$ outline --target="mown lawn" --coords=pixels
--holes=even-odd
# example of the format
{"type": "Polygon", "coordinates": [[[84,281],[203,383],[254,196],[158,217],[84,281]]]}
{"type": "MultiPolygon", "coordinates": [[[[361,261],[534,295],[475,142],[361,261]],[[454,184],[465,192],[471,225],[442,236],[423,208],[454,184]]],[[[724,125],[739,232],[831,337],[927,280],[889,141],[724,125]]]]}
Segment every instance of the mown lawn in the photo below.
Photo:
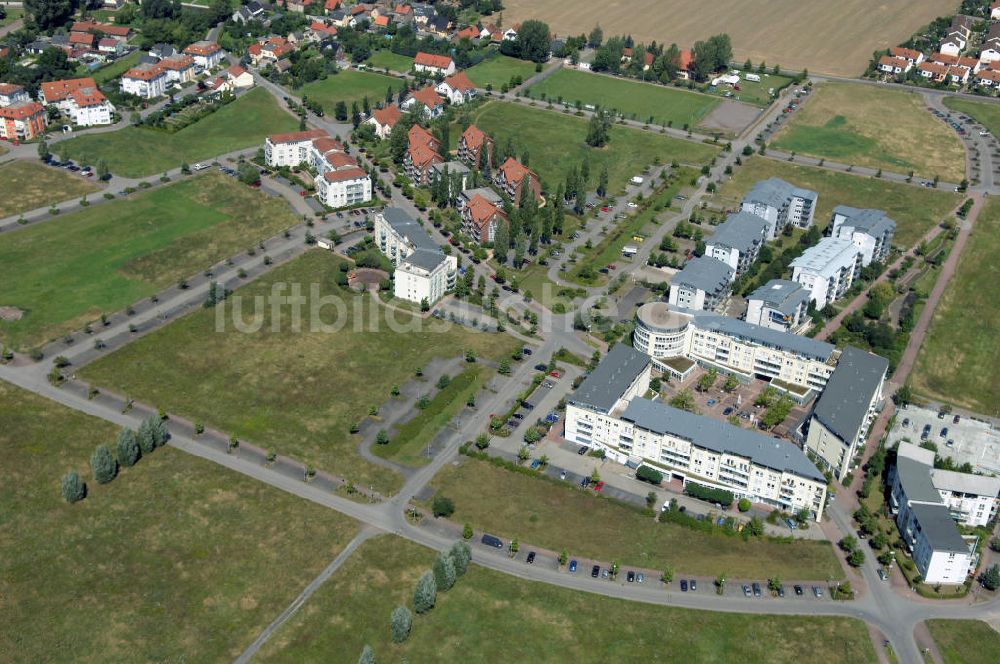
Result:
{"type": "Polygon", "coordinates": [[[0,166],[0,218],[18,214],[38,208],[77,198],[101,190],[91,180],[61,169],[47,167],[38,162],[16,160],[0,166]]]}
{"type": "Polygon", "coordinates": [[[833,208],[838,205],[882,209],[898,223],[893,244],[910,248],[931,228],[949,216],[950,212],[962,202],[961,196],[952,192],[892,182],[759,157],[747,159],[743,166],[737,168],[731,180],[724,182],[712,201],[716,205],[729,209],[737,209],[742,198],[757,181],[773,177],[781,178],[795,185],[816,191],[819,195],[815,217],[816,222],[822,229],[830,222],[833,208]]]}
{"type": "Polygon", "coordinates": [[[368,60],[367,64],[371,67],[379,69],[387,69],[391,71],[402,73],[407,73],[412,69],[414,58],[407,56],[394,53],[388,49],[375,52],[368,60]]]}
{"type": "Polygon", "coordinates": [[[356,523],[341,515],[172,448],[161,448],[104,486],[92,481],[88,461],[96,445],[114,443],[116,427],[0,382],[0,447],[5,461],[0,467],[0,499],[4,507],[0,521],[0,588],[4,616],[0,624],[0,651],[8,662],[49,662],[70,659],[76,662],[231,662],[339,552],[357,529],[356,523]],[[88,485],[87,499],[70,506],[60,496],[60,477],[75,468],[88,485]]]}
{"type": "Polygon", "coordinates": [[[960,140],[952,130],[928,111],[920,95],[916,93],[858,84],[825,83],[816,87],[814,92],[793,115],[788,125],[779,132],[772,143],[775,148],[872,168],[880,168],[904,174],[912,170],[920,177],[932,178],[936,175],[948,182],[960,182],[965,176],[965,152],[960,140]]]}
{"type": "Polygon", "coordinates": [[[946,97],[943,102],[948,108],[956,112],[968,115],[984,126],[995,136],[1000,136],[1000,108],[996,103],[981,102],[959,97],[946,97]]]}
{"type": "Polygon", "coordinates": [[[623,564],[659,568],[670,565],[680,574],[715,577],[722,572],[734,579],[779,577],[786,580],[843,578],[843,572],[829,543],[814,541],[781,542],[763,539],[744,541],[739,537],[706,534],[673,524],[660,524],[634,510],[597,497],[593,492],[586,492],[509,471],[480,460],[464,458],[461,464],[446,466],[431,483],[437,493],[453,499],[456,507],[453,521],[470,523],[476,528],[556,551],[567,549],[570,555],[605,561],[616,560],[623,564]]]}
{"type": "Polygon", "coordinates": [[[21,348],[56,338],[100,316],[123,308],[291,226],[298,221],[283,200],[269,198],[231,178],[212,173],[125,199],[89,208],[47,222],[0,235],[0,282],[5,285],[0,305],[20,308],[24,313],[19,321],[0,321],[0,340],[21,348]]]}
{"type": "Polygon", "coordinates": [[[942,656],[944,664],[1000,664],[1000,634],[987,623],[976,620],[958,620],[936,619],[927,621],[928,628],[942,656]]]}
{"type": "Polygon", "coordinates": [[[370,408],[386,401],[393,385],[402,385],[434,357],[454,357],[471,348],[482,359],[508,355],[513,349],[511,337],[472,331],[437,319],[424,320],[390,310],[395,322],[390,326],[381,307],[374,311],[370,296],[356,295],[335,285],[342,260],[316,249],[238,290],[227,304],[220,327],[214,310],[200,310],[105,357],[79,371],[91,381],[163,407],[329,471],[386,493],[400,486],[399,475],[362,459],[357,450],[361,438],[349,434],[350,426],[367,416],[370,408]],[[291,306],[264,306],[259,331],[240,331],[233,323],[233,311],[239,311],[246,326],[254,316],[254,297],[269,297],[275,284],[286,296],[296,284],[305,298],[298,330],[293,327],[291,306]],[[310,292],[313,285],[318,289],[315,298],[310,292]],[[333,327],[321,330],[320,323],[333,327]]]}
{"type": "Polygon", "coordinates": [[[522,82],[535,75],[535,63],[507,56],[499,55],[498,56],[486,59],[465,71],[469,78],[478,88],[485,89],[489,86],[498,91],[504,84],[509,84],[513,76],[521,76],[522,82]]]}
{"type": "Polygon", "coordinates": [[[538,98],[544,93],[549,100],[561,99],[572,104],[579,102],[616,110],[631,119],[646,122],[652,117],[652,125],[670,124],[676,127],[694,127],[719,104],[719,99],[713,96],[654,84],[634,81],[576,70],[562,69],[530,88],[531,97],[538,98]]]}
{"type": "Polygon", "coordinates": [[[138,64],[140,56],[144,54],[140,49],[130,54],[117,60],[112,63],[97,70],[92,75],[95,81],[98,85],[102,85],[108,81],[120,77],[124,72],[138,64]]]}
{"type": "Polygon", "coordinates": [[[337,101],[344,101],[349,109],[354,101],[361,108],[364,97],[368,96],[371,107],[385,100],[387,89],[391,87],[395,96],[405,83],[401,79],[376,73],[350,70],[339,72],[324,79],[311,82],[296,91],[299,96],[305,96],[320,103],[327,114],[332,114],[337,101]]]}
{"type": "Polygon", "coordinates": [[[992,416],[1000,403],[1000,386],[988,367],[997,365],[997,331],[1000,327],[1000,291],[996,288],[1000,280],[1000,263],[996,260],[1000,252],[1000,204],[991,199],[979,216],[959,261],[958,266],[935,311],[929,328],[918,353],[911,380],[916,391],[930,398],[992,416]]]}
{"type": "Polygon", "coordinates": [[[579,168],[585,159],[589,161],[590,174],[589,189],[595,189],[600,171],[606,167],[609,174],[609,192],[614,194],[623,190],[627,181],[658,160],[663,164],[676,160],[683,164],[701,165],[709,162],[718,151],[715,147],[616,125],[611,128],[611,141],[604,148],[594,148],[585,143],[589,120],[571,115],[530,107],[525,104],[493,101],[486,104],[473,114],[472,122],[504,145],[511,139],[518,157],[527,151],[529,155],[529,167],[537,173],[544,187],[553,193],[571,168],[579,168]]]}
{"type": "Polygon", "coordinates": [[[172,134],[165,131],[138,127],[128,127],[119,131],[81,136],[58,143],[52,149],[64,159],[71,159],[86,164],[95,164],[103,158],[113,174],[128,177],[142,177],[163,172],[181,165],[209,159],[230,152],[263,144],[265,138],[268,134],[298,130],[298,120],[280,108],[270,93],[262,88],[257,88],[198,122],[172,134]]]}
{"type": "Polygon", "coordinates": [[[365,542],[353,555],[267,643],[258,658],[264,662],[328,662],[332,652],[338,653],[337,661],[353,662],[366,644],[371,645],[379,662],[494,662],[498,660],[521,662],[606,662],[673,661],[731,663],[736,653],[743,664],[798,663],[805,644],[822,652],[824,663],[852,664],[877,661],[864,623],[852,618],[758,615],[690,610],[625,601],[524,580],[473,565],[451,590],[438,594],[436,605],[428,614],[415,615],[409,639],[400,645],[390,640],[389,615],[400,604],[411,609],[414,583],[435,559],[434,551],[388,535],[365,542]]]}

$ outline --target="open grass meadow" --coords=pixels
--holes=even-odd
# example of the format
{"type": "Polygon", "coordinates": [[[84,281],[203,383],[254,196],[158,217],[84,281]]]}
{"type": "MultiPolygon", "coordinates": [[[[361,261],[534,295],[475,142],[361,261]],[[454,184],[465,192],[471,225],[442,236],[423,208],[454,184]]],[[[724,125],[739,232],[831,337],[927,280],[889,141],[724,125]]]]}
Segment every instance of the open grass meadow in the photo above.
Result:
{"type": "Polygon", "coordinates": [[[5,17],[0,20],[0,27],[6,26],[24,16],[24,9],[20,6],[5,6],[5,17]]]}
{"type": "Polygon", "coordinates": [[[61,169],[47,167],[38,162],[16,160],[0,166],[0,218],[15,215],[35,209],[59,203],[99,191],[101,188],[88,179],[61,169]]]}
{"type": "Polygon", "coordinates": [[[646,83],[578,70],[562,69],[529,88],[529,94],[535,98],[541,98],[543,93],[548,101],[561,99],[565,102],[587,104],[616,110],[630,119],[646,122],[656,125],[668,124],[680,128],[689,126],[693,128],[719,104],[719,99],[713,96],[651,83],[646,83]]]}
{"type": "Polygon", "coordinates": [[[407,56],[394,53],[387,49],[374,52],[366,63],[368,66],[379,69],[387,69],[391,71],[402,73],[407,73],[412,69],[414,58],[407,56]]]}
{"type": "Polygon", "coordinates": [[[527,151],[530,157],[528,166],[537,173],[544,186],[553,193],[571,168],[578,168],[585,159],[589,160],[592,187],[596,187],[598,175],[605,166],[609,173],[609,192],[616,193],[622,191],[629,178],[640,173],[657,159],[662,163],[669,163],[675,159],[681,163],[700,166],[709,162],[718,151],[716,147],[615,125],[611,130],[611,141],[603,148],[593,148],[585,142],[589,121],[572,115],[534,108],[522,104],[494,101],[486,104],[473,113],[472,122],[504,145],[511,138],[518,156],[527,151]]]}
{"type": "Polygon", "coordinates": [[[943,294],[918,353],[911,381],[917,392],[930,398],[991,416],[995,416],[1000,399],[1000,387],[993,372],[984,368],[997,365],[997,331],[1000,327],[1000,293],[995,285],[1000,282],[1000,265],[997,260],[1000,250],[1000,203],[991,199],[979,215],[956,271],[943,294]]]}
{"type": "Polygon", "coordinates": [[[142,50],[137,50],[132,53],[109,64],[93,72],[92,76],[99,86],[113,79],[118,78],[129,69],[136,66],[140,58],[143,54],[142,50]]]}
{"type": "Polygon", "coordinates": [[[977,620],[958,620],[936,619],[927,621],[927,625],[943,659],[943,664],[1000,664],[1000,633],[985,622],[977,620]]]}
{"type": "Polygon", "coordinates": [[[289,622],[277,631],[258,656],[262,662],[327,662],[335,651],[339,661],[353,662],[368,643],[380,662],[494,662],[500,659],[519,662],[599,662],[674,661],[669,652],[688,662],[729,662],[738,651],[740,661],[749,664],[798,662],[805,643],[821,649],[825,663],[849,664],[877,661],[865,626],[861,621],[847,618],[745,614],[689,610],[615,599],[522,580],[472,564],[450,591],[438,593],[435,608],[423,615],[415,615],[409,638],[401,645],[391,642],[388,617],[396,606],[412,607],[413,588],[419,576],[433,564],[434,552],[408,541],[386,535],[365,542],[289,622]]]}
{"type": "Polygon", "coordinates": [[[68,659],[77,662],[231,662],[334,557],[357,531],[355,521],[170,447],[160,448],[105,486],[92,481],[88,460],[97,444],[114,444],[116,427],[0,382],[0,445],[5,461],[0,467],[0,500],[4,506],[0,524],[0,590],[4,616],[0,624],[0,651],[9,662],[50,662],[68,659]],[[60,496],[60,478],[74,468],[89,485],[86,499],[70,506],[60,496]]]}
{"type": "Polygon", "coordinates": [[[912,170],[918,176],[930,179],[936,175],[948,182],[960,182],[965,176],[965,151],[957,135],[928,111],[920,96],[916,93],[861,84],[825,83],[815,87],[815,91],[793,115],[786,126],[780,130],[771,144],[775,148],[872,168],[879,168],[905,174],[912,170]]]}
{"type": "Polygon", "coordinates": [[[84,164],[95,164],[103,158],[113,174],[128,177],[145,177],[178,167],[183,163],[192,163],[213,158],[226,153],[263,144],[265,138],[268,134],[298,130],[298,120],[281,108],[267,90],[257,88],[201,120],[175,133],[140,127],[128,127],[119,131],[97,134],[83,135],[55,144],[51,150],[64,159],[71,159],[84,164]]]}
{"type": "Polygon", "coordinates": [[[282,199],[271,199],[229,177],[213,173],[88,209],[0,235],[0,283],[4,284],[0,305],[19,308],[24,314],[17,321],[0,321],[0,341],[21,348],[48,341],[98,318],[100,314],[113,312],[173,284],[296,224],[298,220],[282,199]]]}
{"type": "Polygon", "coordinates": [[[395,96],[405,83],[401,79],[376,73],[353,70],[339,72],[324,79],[310,82],[295,92],[301,97],[305,96],[320,103],[328,114],[333,114],[335,103],[343,100],[350,109],[352,102],[357,102],[360,108],[366,95],[372,107],[385,100],[387,89],[391,87],[395,96]]]}
{"type": "Polygon", "coordinates": [[[680,574],[715,577],[722,572],[734,579],[779,577],[786,580],[843,578],[843,571],[829,542],[797,541],[791,544],[762,539],[743,540],[738,537],[702,533],[674,524],[661,524],[638,512],[586,492],[509,471],[479,460],[464,457],[461,464],[445,466],[431,483],[437,494],[452,498],[457,509],[452,520],[471,523],[475,528],[557,551],[567,549],[571,557],[583,557],[657,569],[670,564],[680,574]]]}
{"type": "Polygon", "coordinates": [[[995,136],[1000,136],[1000,107],[994,103],[976,101],[960,97],[945,97],[944,105],[953,111],[970,116],[982,125],[995,136]]]}
{"type": "Polygon", "coordinates": [[[509,83],[514,76],[520,76],[523,82],[535,75],[535,63],[503,55],[498,55],[494,57],[488,58],[465,71],[469,78],[478,88],[485,89],[490,85],[493,90],[498,90],[505,84],[509,83]]]}
{"type": "Polygon", "coordinates": [[[757,181],[773,177],[781,178],[795,185],[816,191],[818,195],[815,219],[822,229],[829,223],[833,208],[839,205],[882,209],[898,223],[893,244],[910,248],[935,225],[947,218],[950,212],[962,203],[962,197],[954,192],[910,185],[807,166],[756,156],[745,161],[735,172],[731,179],[722,184],[712,200],[713,205],[727,209],[738,209],[740,201],[757,181]]]}
{"type": "Polygon", "coordinates": [[[106,386],[227,432],[343,476],[357,484],[371,485],[386,493],[400,486],[400,476],[363,459],[357,450],[361,438],[349,434],[350,427],[388,400],[392,386],[411,380],[416,369],[436,357],[455,357],[468,348],[484,359],[510,355],[516,345],[511,337],[476,332],[436,319],[425,320],[379,307],[366,295],[356,295],[335,285],[341,260],[318,248],[236,291],[224,311],[224,332],[217,329],[216,310],[200,310],[148,335],[78,371],[96,384],[106,386]],[[300,330],[293,329],[291,307],[264,306],[258,332],[238,331],[231,320],[240,295],[244,303],[242,319],[252,321],[254,297],[270,295],[275,284],[289,288],[298,283],[306,300],[300,330]],[[316,321],[338,327],[330,332],[313,328],[311,323],[314,300],[309,291],[312,284],[341,305],[326,305],[316,315],[316,321]],[[383,314],[395,316],[396,327],[391,329],[383,314]]]}

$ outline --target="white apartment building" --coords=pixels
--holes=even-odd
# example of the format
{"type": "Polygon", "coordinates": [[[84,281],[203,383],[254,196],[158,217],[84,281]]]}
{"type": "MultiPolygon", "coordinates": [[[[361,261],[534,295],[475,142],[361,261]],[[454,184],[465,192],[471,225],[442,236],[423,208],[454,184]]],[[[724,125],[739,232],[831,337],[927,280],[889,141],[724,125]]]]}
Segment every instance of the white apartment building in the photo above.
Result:
{"type": "Polygon", "coordinates": [[[718,226],[710,237],[705,240],[705,256],[717,259],[727,264],[734,272],[734,278],[741,276],[755,261],[767,237],[768,223],[760,217],[744,212],[729,215],[725,222],[718,226]]]}
{"type": "Polygon", "coordinates": [[[394,296],[418,303],[425,300],[431,305],[454,287],[457,270],[457,258],[445,254],[434,242],[423,227],[402,209],[389,207],[376,214],[374,234],[376,244],[395,266],[394,277],[394,296]]]}
{"type": "Polygon", "coordinates": [[[166,69],[158,64],[151,64],[137,67],[128,70],[122,75],[120,86],[123,93],[135,95],[145,99],[150,99],[164,95],[169,80],[169,76],[166,69]]]}
{"type": "Polygon", "coordinates": [[[838,206],[834,209],[829,231],[830,235],[835,238],[849,240],[861,251],[863,266],[867,266],[873,262],[883,261],[889,253],[897,222],[887,217],[884,211],[872,209],[860,209],[847,206],[838,206]]]}
{"type": "Polygon", "coordinates": [[[835,368],[816,404],[809,422],[805,447],[816,455],[821,466],[828,467],[839,481],[850,472],[855,455],[864,447],[870,427],[877,415],[883,402],[883,388],[888,368],[888,359],[848,346],[842,351],[835,368]]]}
{"type": "Polygon", "coordinates": [[[372,197],[372,186],[370,177],[358,164],[355,158],[347,154],[342,143],[321,130],[314,130],[269,136],[265,143],[265,156],[270,166],[279,167],[283,166],[292,167],[306,164],[315,171],[316,198],[325,205],[332,208],[341,208],[369,201],[372,197]]]}
{"type": "Polygon", "coordinates": [[[189,45],[183,50],[183,54],[190,56],[194,59],[195,64],[204,69],[210,69],[221,63],[225,55],[224,51],[216,42],[200,41],[189,45]]]}
{"type": "Polygon", "coordinates": [[[933,485],[939,491],[942,501],[949,510],[953,518],[961,524],[974,527],[985,526],[996,516],[998,507],[998,496],[1000,496],[1000,478],[933,468],[930,472],[933,485]]]}
{"type": "Polygon", "coordinates": [[[749,323],[785,332],[792,332],[804,324],[808,316],[809,293],[798,283],[786,280],[773,279],[757,289],[746,298],[748,306],[744,319],[749,323]]]}
{"type": "Polygon", "coordinates": [[[5,83],[0,83],[0,107],[6,107],[17,103],[30,101],[30,97],[24,88],[20,85],[5,83]]]}
{"type": "Polygon", "coordinates": [[[792,261],[793,280],[806,288],[819,310],[843,296],[850,288],[862,265],[862,251],[850,240],[829,237],[825,237],[816,245],[805,250],[802,255],[792,261]]]}
{"type": "Polygon", "coordinates": [[[768,239],[773,240],[789,224],[803,228],[809,228],[813,222],[818,196],[817,192],[797,187],[779,178],[771,178],[756,183],[743,199],[741,206],[743,211],[764,219],[768,225],[768,239]]]}
{"type": "Polygon", "coordinates": [[[780,381],[811,390],[822,391],[836,366],[837,351],[834,345],[720,315],[670,306],[661,301],[644,304],[637,312],[633,341],[636,349],[650,356],[660,369],[674,373],[667,362],[672,358],[686,358],[748,381],[755,377],[780,381]]]}
{"type": "Polygon", "coordinates": [[[685,264],[684,268],[674,275],[671,281],[669,295],[669,304],[695,310],[718,311],[724,309],[729,299],[730,285],[733,279],[734,270],[722,261],[705,256],[692,259],[685,264]]]}
{"type": "Polygon", "coordinates": [[[305,131],[277,134],[268,136],[265,142],[265,156],[269,167],[296,166],[308,160],[313,139],[329,138],[326,132],[319,129],[305,131]]]}
{"type": "Polygon", "coordinates": [[[337,170],[333,170],[323,173],[322,177],[316,179],[317,189],[317,198],[325,205],[331,208],[337,208],[351,206],[371,200],[372,195],[371,180],[367,173],[360,167],[355,166],[337,170]]]}
{"type": "Polygon", "coordinates": [[[113,124],[115,107],[100,91],[96,89],[84,89],[73,91],[67,99],[68,114],[74,124],[80,126],[91,126],[113,124]]]}
{"type": "Polygon", "coordinates": [[[807,508],[818,521],[825,507],[826,480],[800,449],[790,443],[722,422],[676,409],[641,397],[649,386],[650,362],[648,357],[623,345],[617,345],[567,400],[565,435],[568,440],[604,451],[612,460],[634,466],[645,464],[658,469],[675,479],[730,491],[735,495],[791,511],[807,508]]]}

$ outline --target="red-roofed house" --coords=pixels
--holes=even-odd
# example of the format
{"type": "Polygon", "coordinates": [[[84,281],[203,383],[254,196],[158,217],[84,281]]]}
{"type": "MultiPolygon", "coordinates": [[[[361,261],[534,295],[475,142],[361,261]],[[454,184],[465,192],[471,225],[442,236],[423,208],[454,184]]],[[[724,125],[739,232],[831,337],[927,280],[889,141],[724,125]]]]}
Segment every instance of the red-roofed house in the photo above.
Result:
{"type": "Polygon", "coordinates": [[[692,51],[683,48],[680,52],[678,64],[678,78],[682,80],[689,80],[691,76],[690,68],[693,61],[692,51]]]}
{"type": "Polygon", "coordinates": [[[291,166],[296,166],[309,159],[309,152],[315,139],[328,137],[327,132],[318,129],[304,131],[276,134],[267,137],[265,144],[265,155],[267,164],[272,167],[291,166]]]}
{"type": "Polygon", "coordinates": [[[232,65],[217,76],[208,86],[217,92],[233,92],[243,89],[248,89],[254,87],[255,83],[253,76],[250,72],[240,65],[232,65]]]}
{"type": "Polygon", "coordinates": [[[195,64],[203,68],[208,69],[214,67],[220,63],[225,55],[225,53],[217,43],[206,41],[198,41],[186,47],[182,52],[194,58],[195,64]]]}
{"type": "Polygon", "coordinates": [[[336,36],[337,34],[337,28],[319,21],[315,21],[309,26],[309,31],[315,40],[319,41],[336,36]]]}
{"type": "Polygon", "coordinates": [[[43,134],[47,123],[47,115],[45,109],[41,104],[31,101],[20,101],[10,105],[0,108],[0,137],[11,141],[30,140],[43,134]]]}
{"type": "Polygon", "coordinates": [[[128,70],[122,75],[120,86],[123,93],[135,95],[147,99],[155,98],[164,94],[169,80],[167,69],[160,63],[137,66],[128,70]]]}
{"type": "Polygon", "coordinates": [[[71,32],[69,36],[69,43],[74,47],[89,49],[93,49],[97,38],[96,34],[85,32],[71,32]]]}
{"type": "Polygon", "coordinates": [[[995,87],[1000,86],[1000,71],[989,69],[985,69],[976,74],[975,79],[975,83],[984,87],[995,87]]]}
{"type": "Polygon", "coordinates": [[[115,107],[98,88],[81,88],[71,92],[68,98],[68,114],[74,124],[80,126],[91,126],[113,124],[115,107]]]}
{"type": "Polygon", "coordinates": [[[328,14],[339,9],[341,6],[343,0],[325,0],[324,8],[326,13],[328,14]]]}
{"type": "Polygon", "coordinates": [[[196,70],[196,64],[193,57],[186,55],[177,55],[170,58],[164,58],[157,63],[166,72],[169,82],[187,83],[195,80],[196,70]]]}
{"type": "Polygon", "coordinates": [[[459,41],[464,38],[467,38],[473,41],[480,39],[481,35],[481,31],[474,26],[468,26],[457,31],[454,35],[455,41],[459,41]]]}
{"type": "Polygon", "coordinates": [[[462,228],[464,232],[480,244],[492,243],[495,239],[496,232],[499,225],[509,223],[502,209],[481,195],[476,194],[462,210],[462,228]]]}
{"type": "Polygon", "coordinates": [[[29,95],[22,86],[14,84],[4,83],[0,83],[0,107],[6,107],[21,102],[30,100],[29,95]]]}
{"type": "Polygon", "coordinates": [[[100,38],[97,45],[98,52],[116,57],[117,57],[123,54],[125,50],[125,46],[123,42],[110,37],[100,38]]]}
{"type": "Polygon", "coordinates": [[[370,201],[372,197],[371,179],[363,169],[355,165],[349,167],[325,172],[321,178],[317,178],[317,198],[326,206],[332,208],[338,208],[350,206],[370,201]]]}
{"type": "Polygon", "coordinates": [[[440,145],[440,141],[427,130],[418,124],[413,124],[408,132],[408,145],[424,145],[437,152],[440,145]]]}
{"type": "Polygon", "coordinates": [[[385,107],[380,109],[374,109],[370,117],[365,122],[374,126],[375,130],[375,135],[380,139],[387,139],[391,133],[392,129],[400,119],[402,114],[397,105],[390,104],[385,107]]]}
{"type": "Polygon", "coordinates": [[[414,64],[415,71],[420,72],[427,72],[434,75],[438,75],[449,76],[455,73],[456,67],[454,62],[451,57],[444,55],[439,55],[422,52],[418,52],[415,57],[414,64]]]}
{"type": "Polygon", "coordinates": [[[878,70],[885,73],[896,75],[907,72],[913,67],[912,63],[904,58],[887,55],[882,55],[879,60],[878,65],[878,70]]]}
{"type": "Polygon", "coordinates": [[[519,205],[524,187],[527,186],[536,199],[540,199],[540,182],[537,175],[514,158],[510,156],[497,171],[494,177],[494,182],[510,199],[515,206],[519,205]]]}
{"type": "Polygon", "coordinates": [[[426,186],[430,184],[432,167],[436,164],[445,162],[440,155],[428,145],[411,143],[404,158],[404,167],[406,174],[416,186],[426,186]]]}
{"type": "Polygon", "coordinates": [[[444,100],[435,90],[433,86],[429,85],[425,87],[411,92],[408,98],[402,103],[401,108],[408,111],[415,108],[422,108],[421,112],[425,117],[434,118],[440,115],[444,109],[444,100]]]}
{"type": "Polygon", "coordinates": [[[390,24],[390,17],[387,15],[379,15],[374,17],[372,23],[375,27],[380,28],[388,28],[390,24]]]}
{"type": "Polygon", "coordinates": [[[436,91],[454,105],[460,105],[473,99],[477,93],[477,89],[463,70],[447,78],[436,86],[436,91]]]}
{"type": "Polygon", "coordinates": [[[473,168],[478,169],[480,162],[480,152],[484,144],[487,146],[487,155],[492,159],[493,141],[488,135],[473,124],[464,131],[459,140],[458,149],[458,157],[473,168]]]}
{"type": "Polygon", "coordinates": [[[73,23],[70,29],[72,34],[73,32],[82,33],[91,33],[108,36],[123,41],[127,41],[131,35],[131,29],[127,26],[101,23],[90,21],[78,21],[73,23]]]}
{"type": "Polygon", "coordinates": [[[925,57],[923,52],[913,49],[898,47],[891,47],[889,55],[895,57],[904,58],[912,64],[915,65],[919,64],[924,61],[925,57]]]}

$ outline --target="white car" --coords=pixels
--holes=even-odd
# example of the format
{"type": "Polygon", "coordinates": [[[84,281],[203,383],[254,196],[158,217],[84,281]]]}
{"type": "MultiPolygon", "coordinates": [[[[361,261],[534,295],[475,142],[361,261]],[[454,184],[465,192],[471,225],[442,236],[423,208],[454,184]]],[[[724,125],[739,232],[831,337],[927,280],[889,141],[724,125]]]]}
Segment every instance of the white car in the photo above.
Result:
{"type": "Polygon", "coordinates": [[[634,202],[628,202],[627,205],[628,208],[632,208],[633,209],[638,207],[636,203],[634,202]]]}
{"type": "Polygon", "coordinates": [[[980,137],[981,136],[987,136],[989,135],[989,131],[983,130],[979,132],[980,137]]]}

